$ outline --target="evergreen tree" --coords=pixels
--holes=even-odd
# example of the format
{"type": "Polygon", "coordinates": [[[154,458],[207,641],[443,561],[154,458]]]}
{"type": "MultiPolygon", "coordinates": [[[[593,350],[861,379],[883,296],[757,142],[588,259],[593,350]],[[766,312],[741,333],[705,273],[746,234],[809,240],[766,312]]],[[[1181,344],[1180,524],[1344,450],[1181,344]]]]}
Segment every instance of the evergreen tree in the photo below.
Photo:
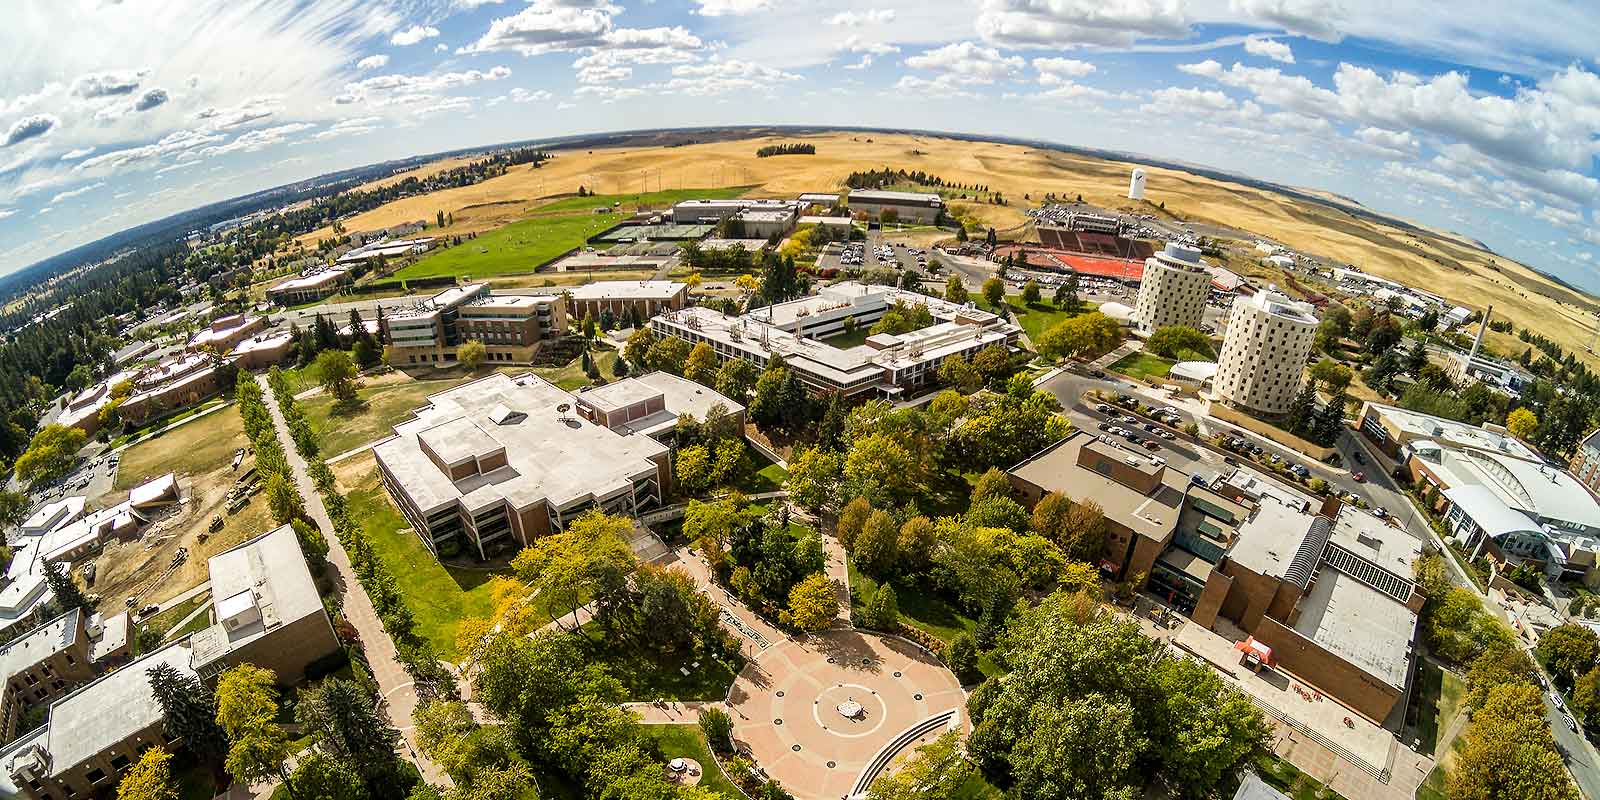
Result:
{"type": "Polygon", "coordinates": [[[1423,342],[1418,340],[1406,356],[1405,367],[1406,372],[1413,377],[1418,377],[1421,371],[1428,363],[1427,353],[1423,342]]]}
{"type": "Polygon", "coordinates": [[[303,690],[296,711],[296,720],[305,732],[315,736],[324,751],[356,768],[371,785],[375,778],[380,778],[396,760],[395,750],[401,735],[377,710],[373,698],[368,696],[353,682],[331,677],[312,689],[303,690]]]}
{"type": "Polygon", "coordinates": [[[48,563],[44,571],[44,576],[47,584],[53,595],[55,608],[63,612],[73,608],[80,608],[85,615],[93,614],[94,609],[71,576],[66,567],[58,563],[48,563]]]}
{"type": "Polygon", "coordinates": [[[205,764],[218,765],[225,759],[229,746],[226,734],[216,721],[216,707],[211,692],[193,675],[181,673],[169,664],[161,663],[147,670],[151,692],[162,709],[166,735],[172,739],[181,739],[188,750],[205,764]]]}
{"type": "Polygon", "coordinates": [[[845,407],[840,392],[831,392],[824,406],[824,411],[816,433],[818,447],[841,452],[844,448],[844,434],[848,411],[845,407]]]}
{"type": "Polygon", "coordinates": [[[378,345],[387,344],[384,322],[385,322],[385,317],[382,304],[377,306],[376,316],[377,338],[378,345]]]}
{"type": "Polygon", "coordinates": [[[1332,446],[1344,429],[1346,396],[1345,392],[1341,390],[1332,397],[1317,418],[1314,441],[1325,446],[1332,446]]]}
{"type": "Polygon", "coordinates": [[[1286,427],[1290,432],[1303,435],[1306,427],[1316,418],[1315,396],[1316,380],[1306,380],[1301,390],[1295,397],[1286,420],[1286,427]]]}

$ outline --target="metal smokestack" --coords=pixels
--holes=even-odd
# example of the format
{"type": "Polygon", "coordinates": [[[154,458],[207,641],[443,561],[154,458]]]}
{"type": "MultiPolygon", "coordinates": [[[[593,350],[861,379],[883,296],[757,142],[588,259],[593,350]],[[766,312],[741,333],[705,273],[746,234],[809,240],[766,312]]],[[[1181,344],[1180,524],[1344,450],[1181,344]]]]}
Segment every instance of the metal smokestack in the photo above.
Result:
{"type": "Polygon", "coordinates": [[[1493,308],[1491,303],[1487,308],[1484,314],[1478,331],[1474,339],[1472,347],[1467,360],[1470,370],[1470,364],[1479,351],[1484,333],[1488,327],[1493,308]]]}

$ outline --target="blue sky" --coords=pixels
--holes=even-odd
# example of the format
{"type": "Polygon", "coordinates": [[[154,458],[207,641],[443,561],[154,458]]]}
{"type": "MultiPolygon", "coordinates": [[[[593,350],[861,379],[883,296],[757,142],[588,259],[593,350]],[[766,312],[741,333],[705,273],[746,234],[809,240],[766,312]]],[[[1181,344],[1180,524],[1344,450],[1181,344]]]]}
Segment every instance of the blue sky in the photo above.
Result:
{"type": "Polygon", "coordinates": [[[191,0],[21,0],[0,32],[0,273],[107,234],[195,206],[341,168],[443,149],[623,128],[780,123],[906,127],[1037,138],[1195,162],[1280,182],[1338,192],[1376,209],[1471,235],[1501,252],[1600,293],[1594,255],[1600,190],[1600,22],[1583,2],[1552,0],[1509,8],[1497,0],[979,0],[971,2],[720,0],[191,0]]]}

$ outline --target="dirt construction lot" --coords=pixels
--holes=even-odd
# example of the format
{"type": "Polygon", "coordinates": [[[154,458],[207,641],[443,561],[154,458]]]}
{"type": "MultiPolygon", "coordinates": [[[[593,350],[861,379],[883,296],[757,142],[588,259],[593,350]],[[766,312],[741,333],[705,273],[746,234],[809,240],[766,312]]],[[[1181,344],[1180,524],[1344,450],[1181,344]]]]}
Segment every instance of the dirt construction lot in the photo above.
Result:
{"type": "MultiPolygon", "coordinates": [[[[129,487],[167,472],[177,472],[182,503],[161,513],[136,538],[109,540],[94,558],[97,579],[90,590],[101,595],[100,609],[106,611],[122,611],[127,597],[135,595],[139,606],[163,601],[207,580],[207,558],[273,528],[264,496],[258,493],[237,514],[227,514],[226,496],[235,479],[231,464],[235,451],[246,444],[237,410],[231,405],[128,447],[123,453],[114,491],[92,500],[92,507],[104,507],[125,500],[129,487]],[[187,559],[175,569],[168,570],[180,548],[187,548],[187,559]],[[209,533],[210,520],[219,514],[225,519],[221,531],[209,533]]],[[[251,467],[252,460],[248,455],[239,469],[240,475],[251,467]]]]}
{"type": "MultiPolygon", "coordinates": [[[[761,768],[801,800],[831,800],[847,795],[869,761],[901,732],[935,715],[954,708],[966,730],[965,696],[954,675],[921,649],[902,640],[854,631],[833,630],[814,635],[803,642],[788,640],[766,650],[746,665],[730,691],[729,704],[734,713],[734,737],[741,751],[748,748],[761,768]],[[861,706],[861,715],[853,720],[843,717],[837,707],[851,701],[861,706]]],[[[931,741],[942,729],[922,737],[931,741]]],[[[920,739],[907,744],[909,750],[921,743],[920,739]]]]}

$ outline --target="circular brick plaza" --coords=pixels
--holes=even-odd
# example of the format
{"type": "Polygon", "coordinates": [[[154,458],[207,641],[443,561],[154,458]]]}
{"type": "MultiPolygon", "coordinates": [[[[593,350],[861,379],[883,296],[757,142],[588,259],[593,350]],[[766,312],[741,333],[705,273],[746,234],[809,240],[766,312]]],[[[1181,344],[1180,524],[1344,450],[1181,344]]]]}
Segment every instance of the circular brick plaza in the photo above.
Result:
{"type": "MultiPolygon", "coordinates": [[[[907,641],[850,630],[832,630],[809,636],[803,641],[785,640],[760,653],[741,671],[728,696],[734,719],[734,736],[741,751],[748,749],[758,765],[799,799],[832,800],[846,796],[867,764],[899,734],[942,712],[959,709],[958,718],[965,727],[965,695],[953,674],[929,654],[907,641]]],[[[937,732],[912,740],[911,745],[933,738],[937,732]]]]}

